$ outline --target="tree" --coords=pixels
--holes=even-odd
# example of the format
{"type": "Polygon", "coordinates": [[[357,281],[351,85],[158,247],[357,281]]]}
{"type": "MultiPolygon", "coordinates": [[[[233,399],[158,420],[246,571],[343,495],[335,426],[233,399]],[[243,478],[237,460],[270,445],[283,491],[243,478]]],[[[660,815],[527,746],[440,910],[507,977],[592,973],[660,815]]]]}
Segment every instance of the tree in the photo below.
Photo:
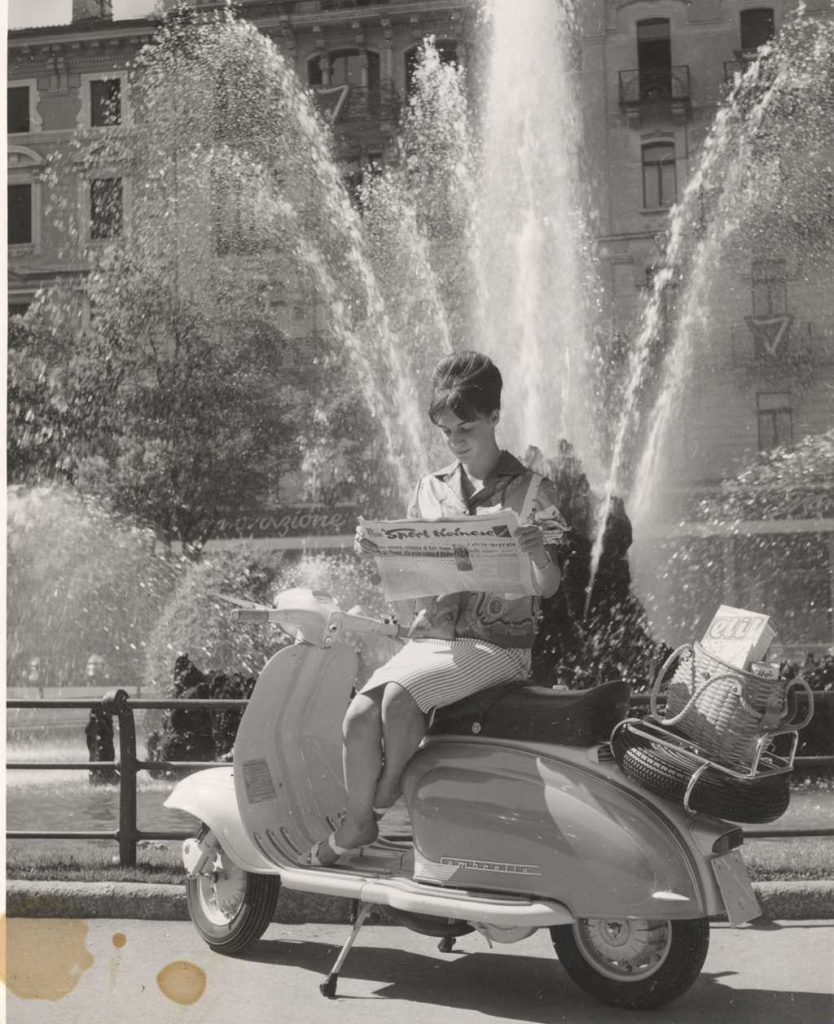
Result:
{"type": "Polygon", "coordinates": [[[270,493],[271,473],[276,475],[294,456],[292,429],[301,402],[291,374],[282,371],[280,339],[275,330],[257,322],[242,320],[231,331],[173,288],[143,251],[114,249],[98,265],[86,284],[94,314],[88,329],[73,323],[70,315],[57,308],[61,296],[53,296],[15,327],[10,354],[10,472],[13,482],[64,476],[86,493],[100,497],[106,506],[152,528],[166,543],[177,541],[196,553],[211,534],[217,518],[226,509],[262,499],[270,493]]]}
{"type": "Polygon", "coordinates": [[[379,451],[379,424],[361,406],[361,388],[344,343],[373,318],[343,229],[330,228],[348,202],[328,155],[324,133],[290,69],[267,38],[225,13],[171,18],[131,70],[135,124],[105,132],[77,132],[70,149],[54,159],[47,175],[52,200],[48,213],[65,234],[64,254],[85,260],[90,269],[81,289],[88,308],[69,288],[52,292],[19,324],[13,349],[10,430],[13,480],[63,476],[116,511],[128,513],[164,539],[198,553],[222,511],[275,499],[281,474],[298,466],[309,434],[324,452],[356,427],[350,458],[338,460],[349,490],[354,462],[369,479],[366,453],[379,451]],[[97,189],[90,228],[79,224],[75,200],[79,173],[90,180],[130,184],[97,189]],[[339,313],[317,324],[314,309],[339,297],[339,313]],[[322,404],[321,397],[336,392],[341,400],[322,404]]]}

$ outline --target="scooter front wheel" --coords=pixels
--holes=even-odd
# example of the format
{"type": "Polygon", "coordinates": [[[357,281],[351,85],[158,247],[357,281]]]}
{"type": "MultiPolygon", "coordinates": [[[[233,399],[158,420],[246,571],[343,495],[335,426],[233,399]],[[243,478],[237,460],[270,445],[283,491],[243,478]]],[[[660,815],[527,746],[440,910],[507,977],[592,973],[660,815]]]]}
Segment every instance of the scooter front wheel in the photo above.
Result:
{"type": "Polygon", "coordinates": [[[186,896],[190,916],[199,934],[213,950],[228,954],[236,954],[245,950],[262,936],[272,919],[280,889],[280,876],[249,873],[237,865],[220,846],[208,872],[186,880],[186,896]]]}
{"type": "Polygon", "coordinates": [[[637,919],[578,919],[575,924],[551,927],[551,936],[557,956],[564,969],[579,986],[605,1004],[626,1009],[656,1009],[678,997],[692,985],[703,967],[709,945],[709,922],[705,919],[676,921],[637,919]]]}

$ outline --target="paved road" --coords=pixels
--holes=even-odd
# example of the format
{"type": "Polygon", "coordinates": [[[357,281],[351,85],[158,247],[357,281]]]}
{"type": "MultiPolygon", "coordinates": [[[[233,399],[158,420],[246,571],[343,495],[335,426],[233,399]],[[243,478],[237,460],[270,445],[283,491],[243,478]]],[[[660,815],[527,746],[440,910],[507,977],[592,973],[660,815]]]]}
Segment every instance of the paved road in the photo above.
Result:
{"type": "Polygon", "coordinates": [[[710,952],[702,975],[689,992],[657,1014],[630,1014],[602,1006],[578,989],[560,969],[544,931],[516,944],[489,948],[479,935],[458,939],[459,953],[439,954],[435,940],[393,927],[367,926],[346,965],[335,1002],[323,998],[317,990],[349,928],[343,925],[271,925],[263,939],[242,959],[217,956],[202,943],[189,923],[105,920],[10,919],[8,923],[10,988],[7,1001],[8,1024],[266,1024],[468,1024],[472,1022],[569,1022],[573,1024],[622,1024],[625,1017],[637,1022],[649,1018],[667,1024],[762,1024],[830,1024],[834,1016],[833,922],[786,922],[732,929],[725,925],[713,926],[710,952]]]}

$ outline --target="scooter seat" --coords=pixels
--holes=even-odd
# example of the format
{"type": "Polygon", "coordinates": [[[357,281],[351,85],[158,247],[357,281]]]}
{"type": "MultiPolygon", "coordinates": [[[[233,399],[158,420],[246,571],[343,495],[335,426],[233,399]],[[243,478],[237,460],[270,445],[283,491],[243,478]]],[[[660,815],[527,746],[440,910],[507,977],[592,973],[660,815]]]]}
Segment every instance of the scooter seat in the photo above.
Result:
{"type": "Polygon", "coordinates": [[[580,746],[607,740],[615,724],[627,716],[631,688],[626,681],[613,681],[582,690],[567,691],[523,683],[500,684],[436,710],[428,731],[428,735],[469,735],[580,746]]]}

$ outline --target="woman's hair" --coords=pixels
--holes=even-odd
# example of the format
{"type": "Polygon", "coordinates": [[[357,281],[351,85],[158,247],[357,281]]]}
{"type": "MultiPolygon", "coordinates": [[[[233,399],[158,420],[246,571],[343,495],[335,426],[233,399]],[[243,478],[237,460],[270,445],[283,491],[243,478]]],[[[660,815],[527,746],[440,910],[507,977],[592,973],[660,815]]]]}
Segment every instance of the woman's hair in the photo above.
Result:
{"type": "Polygon", "coordinates": [[[488,416],[500,408],[501,401],[502,379],[500,372],[488,356],[471,350],[464,350],[447,357],[437,365],[432,378],[432,395],[428,413],[433,423],[444,411],[449,410],[462,421],[470,421],[481,416],[488,416]]]}

